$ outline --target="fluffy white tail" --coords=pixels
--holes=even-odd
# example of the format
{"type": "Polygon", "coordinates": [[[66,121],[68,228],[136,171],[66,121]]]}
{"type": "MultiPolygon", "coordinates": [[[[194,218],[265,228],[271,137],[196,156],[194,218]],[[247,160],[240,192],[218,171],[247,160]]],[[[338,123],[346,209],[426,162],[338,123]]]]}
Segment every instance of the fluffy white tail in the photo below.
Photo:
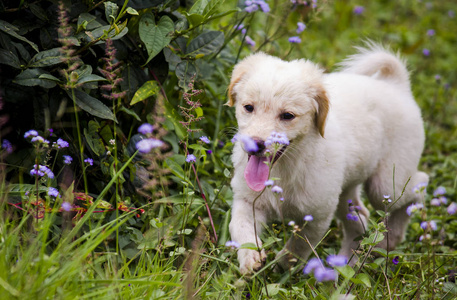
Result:
{"type": "Polygon", "coordinates": [[[403,60],[397,55],[387,50],[380,45],[372,42],[367,42],[367,47],[355,47],[360,52],[351,56],[340,64],[341,68],[341,72],[353,73],[363,75],[369,76],[399,84],[409,89],[409,73],[403,60]]]}

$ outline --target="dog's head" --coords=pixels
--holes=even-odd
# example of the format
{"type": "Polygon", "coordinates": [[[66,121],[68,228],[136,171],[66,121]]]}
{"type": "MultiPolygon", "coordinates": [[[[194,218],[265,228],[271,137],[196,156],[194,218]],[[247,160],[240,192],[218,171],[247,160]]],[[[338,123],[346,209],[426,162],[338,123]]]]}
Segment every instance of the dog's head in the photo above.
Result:
{"type": "MultiPolygon", "coordinates": [[[[263,169],[266,147],[265,142],[272,132],[284,133],[292,143],[311,133],[319,133],[323,138],[325,130],[325,126],[329,105],[325,90],[322,83],[322,70],[312,63],[305,60],[296,60],[288,62],[262,53],[258,53],[248,57],[235,66],[229,87],[229,100],[227,105],[236,107],[236,115],[240,134],[251,138],[258,144],[258,151],[253,152],[246,149],[250,156],[247,171],[253,160],[259,164],[251,168],[263,169]]],[[[265,176],[263,175],[256,179],[259,187],[265,176]]],[[[281,155],[284,149],[278,153],[281,155]]]]}

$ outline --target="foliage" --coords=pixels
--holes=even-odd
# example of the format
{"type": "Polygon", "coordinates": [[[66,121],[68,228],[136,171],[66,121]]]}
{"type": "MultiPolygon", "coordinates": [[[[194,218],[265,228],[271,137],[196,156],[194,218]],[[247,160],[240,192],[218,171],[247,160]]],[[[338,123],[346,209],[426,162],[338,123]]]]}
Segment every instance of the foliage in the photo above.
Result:
{"type": "MultiPolygon", "coordinates": [[[[56,1],[3,1],[0,5],[0,78],[2,152],[0,210],[0,294],[7,298],[223,298],[336,299],[343,294],[360,299],[388,298],[455,298],[456,215],[447,213],[446,207],[456,200],[457,143],[454,117],[456,113],[455,33],[445,28],[455,28],[457,19],[450,2],[372,1],[363,7],[354,1],[267,1],[268,5],[255,4],[263,1],[204,0],[56,1]],[[295,233],[293,227],[277,224],[262,237],[268,257],[266,266],[250,278],[240,278],[235,251],[227,246],[232,194],[229,186],[232,169],[230,157],[235,126],[234,112],[224,106],[230,71],[239,59],[259,49],[286,59],[308,58],[329,69],[353,51],[352,46],[360,44],[364,37],[380,41],[400,51],[411,67],[413,90],[424,116],[428,141],[420,167],[431,175],[431,184],[423,193],[426,209],[415,213],[405,241],[397,250],[388,252],[374,246],[385,231],[386,211],[372,214],[370,228],[363,238],[359,254],[363,259],[354,267],[338,267],[339,279],[335,282],[320,283],[296,269],[282,274],[273,272],[275,254],[283,247],[285,238],[295,233]],[[147,153],[137,151],[137,143],[144,140],[163,141],[147,153]],[[149,132],[137,133],[142,123],[151,123],[155,128],[149,132]],[[440,185],[446,187],[444,194],[432,196],[440,185]],[[435,205],[439,197],[446,197],[447,205],[435,205]],[[306,29],[297,31],[297,21],[306,24],[306,29]],[[429,223],[433,220],[437,225],[437,231],[429,223]]],[[[336,222],[316,250],[317,255],[325,257],[338,251],[341,233],[336,222]]]]}

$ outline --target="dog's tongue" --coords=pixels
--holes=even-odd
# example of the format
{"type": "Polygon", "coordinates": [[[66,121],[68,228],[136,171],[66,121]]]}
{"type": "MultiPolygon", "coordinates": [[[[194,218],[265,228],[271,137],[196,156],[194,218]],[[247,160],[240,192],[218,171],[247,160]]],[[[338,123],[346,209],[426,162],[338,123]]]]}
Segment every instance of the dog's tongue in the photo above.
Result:
{"type": "Polygon", "coordinates": [[[265,163],[268,159],[265,157],[259,157],[252,155],[249,159],[244,174],[245,179],[247,183],[248,187],[255,191],[261,191],[265,186],[264,184],[267,179],[268,181],[269,171],[269,166],[265,163]]]}

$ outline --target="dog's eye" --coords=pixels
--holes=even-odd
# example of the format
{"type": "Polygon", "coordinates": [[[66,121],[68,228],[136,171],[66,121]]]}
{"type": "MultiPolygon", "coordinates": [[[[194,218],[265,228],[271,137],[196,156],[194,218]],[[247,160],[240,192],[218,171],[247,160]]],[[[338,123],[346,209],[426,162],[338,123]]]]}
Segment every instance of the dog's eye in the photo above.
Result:
{"type": "Polygon", "coordinates": [[[280,115],[280,119],[283,120],[291,120],[295,118],[295,115],[291,114],[293,113],[285,112],[287,113],[283,113],[280,115]]]}
{"type": "Polygon", "coordinates": [[[254,106],[252,105],[245,105],[244,107],[246,111],[250,113],[253,112],[254,108],[254,106]]]}

